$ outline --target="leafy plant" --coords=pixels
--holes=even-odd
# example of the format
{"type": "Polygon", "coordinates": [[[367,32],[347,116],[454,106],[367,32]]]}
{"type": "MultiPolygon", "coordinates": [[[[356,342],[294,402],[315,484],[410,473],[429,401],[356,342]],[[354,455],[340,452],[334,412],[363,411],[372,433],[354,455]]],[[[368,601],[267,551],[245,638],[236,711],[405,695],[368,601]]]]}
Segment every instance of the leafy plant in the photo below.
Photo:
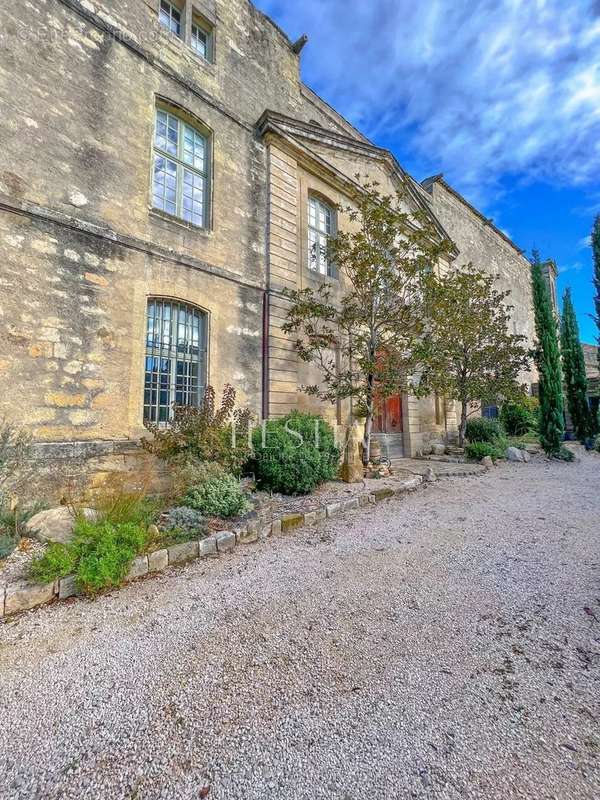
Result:
{"type": "Polygon", "coordinates": [[[169,509],[164,518],[161,527],[168,532],[178,531],[200,537],[206,535],[208,527],[207,521],[201,512],[196,509],[186,506],[180,506],[169,509]]]}
{"type": "Polygon", "coordinates": [[[7,558],[14,550],[18,544],[20,537],[10,530],[0,529],[0,559],[7,558]]]}
{"type": "MultiPolygon", "coordinates": [[[[350,397],[365,415],[363,454],[365,464],[369,461],[371,432],[377,401],[404,391],[419,393],[419,385],[410,379],[419,369],[424,327],[420,287],[422,278],[441,257],[450,252],[452,245],[433,224],[430,216],[424,211],[407,212],[411,190],[407,180],[394,195],[382,195],[376,182],[363,181],[357,190],[353,206],[337,209],[349,220],[348,231],[340,230],[328,243],[327,260],[343,278],[337,285],[324,280],[316,290],[309,288],[286,291],[291,306],[283,331],[296,336],[296,349],[301,360],[315,364],[320,373],[320,382],[302,388],[308,394],[333,402],[350,397]]],[[[303,492],[313,483],[299,478],[282,482],[290,489],[303,492]]],[[[281,484],[275,477],[270,482],[281,484]]],[[[309,475],[315,467],[307,468],[309,475]]]]}
{"type": "Polygon", "coordinates": [[[237,478],[223,469],[220,465],[212,464],[207,467],[205,476],[198,484],[191,487],[183,499],[185,505],[204,514],[225,517],[231,517],[242,513],[249,508],[249,504],[237,478]]]}
{"type": "Polygon", "coordinates": [[[531,402],[534,398],[524,397],[518,401],[504,403],[501,409],[500,415],[500,419],[507,433],[511,436],[522,436],[537,428],[537,410],[540,404],[531,402]]]}
{"type": "Polygon", "coordinates": [[[465,445],[465,454],[469,460],[481,461],[484,457],[488,456],[495,460],[504,457],[504,449],[498,444],[491,443],[486,441],[475,441],[465,445]]]}
{"type": "Polygon", "coordinates": [[[251,422],[251,412],[247,409],[239,409],[235,407],[236,392],[234,388],[227,384],[224,389],[220,407],[216,405],[215,391],[212,386],[207,386],[201,407],[185,406],[175,406],[172,419],[167,429],[151,423],[146,424],[154,439],[142,439],[142,446],[162,459],[169,461],[183,460],[191,458],[203,462],[216,462],[221,464],[230,472],[238,475],[249,456],[248,430],[251,422]]]}
{"type": "Polygon", "coordinates": [[[125,576],[133,559],[144,549],[147,541],[147,533],[141,526],[133,522],[113,523],[106,520],[91,522],[80,517],[76,520],[73,540],[67,545],[56,543],[50,544],[42,556],[33,560],[31,567],[31,576],[37,580],[46,583],[74,572],[78,586],[84,593],[95,594],[105,588],[120,584],[125,576]]]}
{"type": "Polygon", "coordinates": [[[505,432],[503,426],[498,420],[479,417],[468,421],[466,427],[466,437],[469,442],[485,442],[493,444],[504,438],[505,432]]]}
{"type": "Polygon", "coordinates": [[[572,462],[575,460],[575,456],[573,452],[565,446],[561,446],[558,452],[552,456],[556,459],[567,462],[572,462]]]}
{"type": "Polygon", "coordinates": [[[284,417],[267,421],[263,429],[256,429],[253,434],[254,456],[249,466],[254,471],[259,488],[265,489],[290,495],[307,494],[322,482],[334,479],[337,475],[340,452],[335,444],[332,427],[319,416],[294,411],[284,417]]]}
{"type": "Polygon", "coordinates": [[[74,572],[77,564],[77,553],[74,547],[60,543],[50,543],[42,556],[35,558],[32,562],[30,569],[30,575],[36,582],[43,583],[49,583],[59,578],[64,577],[74,572]]]}
{"type": "Polygon", "coordinates": [[[511,291],[498,291],[494,286],[496,278],[481,271],[470,264],[437,276],[433,271],[426,280],[424,293],[427,318],[425,369],[422,382],[440,395],[458,402],[460,407],[459,446],[464,442],[468,418],[479,402],[495,402],[500,398],[515,398],[522,394],[523,389],[519,382],[519,373],[529,367],[529,358],[526,347],[526,337],[509,332],[513,307],[505,302],[511,291]]]}

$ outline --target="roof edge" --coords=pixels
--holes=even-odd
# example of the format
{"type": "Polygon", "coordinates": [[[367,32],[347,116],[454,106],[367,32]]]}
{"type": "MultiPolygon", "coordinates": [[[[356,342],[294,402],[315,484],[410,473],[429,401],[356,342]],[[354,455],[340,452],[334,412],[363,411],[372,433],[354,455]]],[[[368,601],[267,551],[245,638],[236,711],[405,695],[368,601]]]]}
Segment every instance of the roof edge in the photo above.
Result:
{"type": "Polygon", "coordinates": [[[436,182],[441,185],[479,218],[481,219],[485,226],[491,229],[520,255],[526,260],[524,249],[519,247],[513,240],[494,224],[493,220],[487,217],[467,200],[464,196],[448,183],[443,177],[443,173],[439,173],[421,181],[421,185],[428,193],[436,182]]]}

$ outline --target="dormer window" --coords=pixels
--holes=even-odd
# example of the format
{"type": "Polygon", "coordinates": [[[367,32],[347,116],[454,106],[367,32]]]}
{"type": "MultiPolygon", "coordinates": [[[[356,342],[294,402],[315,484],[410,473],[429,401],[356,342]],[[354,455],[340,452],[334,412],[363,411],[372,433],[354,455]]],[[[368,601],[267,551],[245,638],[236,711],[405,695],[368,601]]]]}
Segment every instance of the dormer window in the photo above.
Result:
{"type": "Polygon", "coordinates": [[[159,17],[160,24],[172,33],[173,33],[179,37],[181,37],[182,28],[181,11],[177,6],[167,0],[160,0],[159,17]]]}

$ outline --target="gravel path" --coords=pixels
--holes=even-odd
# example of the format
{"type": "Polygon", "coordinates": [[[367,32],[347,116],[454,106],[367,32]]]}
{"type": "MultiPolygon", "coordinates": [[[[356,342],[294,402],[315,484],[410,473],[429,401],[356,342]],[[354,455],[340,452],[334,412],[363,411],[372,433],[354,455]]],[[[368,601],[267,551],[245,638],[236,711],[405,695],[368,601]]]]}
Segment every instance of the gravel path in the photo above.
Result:
{"type": "Polygon", "coordinates": [[[600,798],[600,458],[591,455],[572,465],[542,461],[504,466],[482,477],[439,481],[414,494],[290,536],[239,549],[234,555],[140,582],[95,602],[79,601],[46,608],[0,626],[0,795],[3,799],[184,799],[273,800],[392,798],[549,798],[583,800],[600,798]]]}

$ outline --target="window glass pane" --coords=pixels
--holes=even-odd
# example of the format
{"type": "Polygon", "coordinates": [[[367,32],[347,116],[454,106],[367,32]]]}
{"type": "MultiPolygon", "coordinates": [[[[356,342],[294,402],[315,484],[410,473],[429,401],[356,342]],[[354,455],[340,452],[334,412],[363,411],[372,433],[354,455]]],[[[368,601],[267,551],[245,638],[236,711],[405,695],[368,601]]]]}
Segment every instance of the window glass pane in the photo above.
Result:
{"type": "Polygon", "coordinates": [[[147,335],[145,363],[144,400],[144,419],[151,422],[166,423],[172,416],[174,404],[198,406],[203,396],[206,355],[206,315],[198,309],[181,303],[154,298],[148,301],[147,335]]]}
{"type": "Polygon", "coordinates": [[[206,174],[208,150],[206,138],[193,127],[185,123],[169,112],[157,107],[156,114],[155,148],[153,186],[153,206],[201,227],[206,224],[207,182],[206,174]]]}
{"type": "Polygon", "coordinates": [[[209,34],[203,30],[200,26],[193,24],[191,30],[191,45],[194,50],[206,60],[208,57],[208,40],[209,34]]]}
{"type": "Polygon", "coordinates": [[[159,11],[159,20],[161,25],[173,33],[179,36],[181,32],[181,14],[178,8],[166,0],[161,0],[159,11]]]}

